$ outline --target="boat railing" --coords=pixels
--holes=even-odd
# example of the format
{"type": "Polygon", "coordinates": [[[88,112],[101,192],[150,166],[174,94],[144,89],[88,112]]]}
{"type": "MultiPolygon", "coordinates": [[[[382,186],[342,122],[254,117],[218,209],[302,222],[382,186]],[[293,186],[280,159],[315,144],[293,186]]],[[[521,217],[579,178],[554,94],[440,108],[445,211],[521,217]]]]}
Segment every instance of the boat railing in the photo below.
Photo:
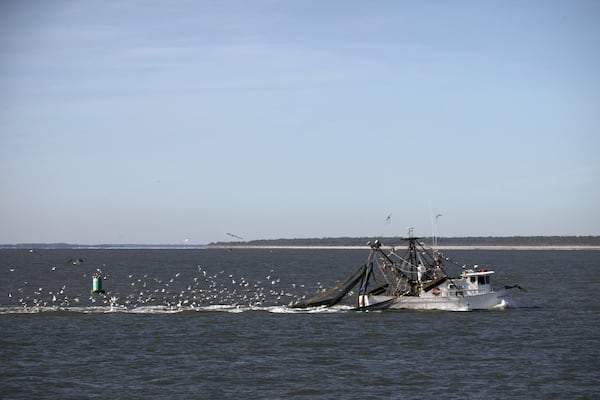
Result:
{"type": "Polygon", "coordinates": [[[448,294],[451,296],[470,296],[484,294],[493,291],[489,288],[465,289],[457,288],[453,288],[448,290],[448,294]]]}

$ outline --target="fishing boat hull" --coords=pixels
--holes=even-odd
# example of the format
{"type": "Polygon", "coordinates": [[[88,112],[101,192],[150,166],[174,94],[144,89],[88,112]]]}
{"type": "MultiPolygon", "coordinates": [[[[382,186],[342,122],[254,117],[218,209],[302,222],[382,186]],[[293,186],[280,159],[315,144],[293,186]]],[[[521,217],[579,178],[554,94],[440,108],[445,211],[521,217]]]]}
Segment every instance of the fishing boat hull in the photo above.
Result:
{"type": "Polygon", "coordinates": [[[503,299],[504,291],[497,292],[492,292],[463,296],[384,296],[362,295],[359,299],[359,307],[365,309],[402,309],[425,310],[462,311],[483,310],[503,308],[507,307],[507,302],[503,299]]]}

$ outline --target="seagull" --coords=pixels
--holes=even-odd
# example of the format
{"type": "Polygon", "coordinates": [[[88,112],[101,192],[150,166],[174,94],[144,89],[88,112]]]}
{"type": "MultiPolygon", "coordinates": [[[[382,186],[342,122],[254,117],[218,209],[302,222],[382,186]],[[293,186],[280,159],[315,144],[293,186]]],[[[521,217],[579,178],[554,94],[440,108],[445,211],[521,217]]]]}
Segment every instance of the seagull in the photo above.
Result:
{"type": "Polygon", "coordinates": [[[505,289],[507,290],[510,289],[517,288],[522,291],[527,292],[527,290],[519,285],[520,284],[516,284],[514,285],[505,285],[505,289]]]}
{"type": "Polygon", "coordinates": [[[226,235],[227,235],[240,240],[244,240],[243,238],[237,235],[227,232],[226,235]]]}

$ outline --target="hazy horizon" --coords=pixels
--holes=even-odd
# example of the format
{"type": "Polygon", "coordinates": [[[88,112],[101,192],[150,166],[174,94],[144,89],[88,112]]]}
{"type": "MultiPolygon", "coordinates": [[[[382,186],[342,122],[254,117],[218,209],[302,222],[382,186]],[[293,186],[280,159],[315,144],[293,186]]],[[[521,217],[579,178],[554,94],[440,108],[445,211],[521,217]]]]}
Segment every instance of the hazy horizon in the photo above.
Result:
{"type": "MultiPolygon", "coordinates": [[[[137,247],[151,247],[155,246],[174,247],[187,247],[206,246],[214,243],[219,244],[228,244],[261,242],[294,241],[322,241],[335,240],[378,239],[382,240],[404,238],[408,236],[365,236],[343,237],[317,237],[295,238],[279,238],[263,239],[220,241],[214,241],[203,243],[102,243],[78,243],[56,242],[30,242],[8,243],[0,243],[0,246],[14,247],[33,245],[48,246],[49,248],[53,246],[76,247],[111,247],[109,246],[122,247],[130,246],[137,247]]],[[[471,240],[478,241],[482,239],[497,240],[502,241],[508,239],[534,239],[538,240],[549,239],[600,239],[600,235],[566,236],[561,236],[551,235],[549,236],[468,236],[438,237],[439,241],[471,240]]],[[[431,240],[432,236],[425,236],[418,237],[424,240],[431,240]]]]}

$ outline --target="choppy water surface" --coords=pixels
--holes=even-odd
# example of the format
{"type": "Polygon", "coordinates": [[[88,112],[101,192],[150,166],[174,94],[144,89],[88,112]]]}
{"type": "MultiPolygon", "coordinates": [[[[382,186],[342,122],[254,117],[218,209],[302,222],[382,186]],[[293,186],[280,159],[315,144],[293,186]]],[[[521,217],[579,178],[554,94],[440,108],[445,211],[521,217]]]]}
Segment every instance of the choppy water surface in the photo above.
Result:
{"type": "Polygon", "coordinates": [[[462,313],[405,311],[355,312],[344,306],[326,310],[293,311],[286,305],[343,279],[367,258],[368,250],[204,250],[1,250],[0,257],[0,398],[74,399],[87,398],[236,398],[295,399],[432,398],[471,399],[507,398],[596,398],[600,397],[598,312],[600,307],[597,296],[600,251],[448,251],[447,255],[462,263],[474,263],[496,271],[495,285],[520,283],[528,292],[514,292],[507,310],[462,313]],[[92,274],[102,271],[105,296],[91,295],[92,274]],[[72,259],[83,259],[82,264],[69,264],[72,259]]]}

